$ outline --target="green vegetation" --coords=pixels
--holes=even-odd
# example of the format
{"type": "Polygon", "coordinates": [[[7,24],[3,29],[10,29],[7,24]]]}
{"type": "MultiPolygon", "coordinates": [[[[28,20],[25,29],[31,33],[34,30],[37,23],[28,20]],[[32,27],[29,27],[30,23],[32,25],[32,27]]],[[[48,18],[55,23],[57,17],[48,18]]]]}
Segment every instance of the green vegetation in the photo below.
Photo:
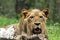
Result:
{"type": "Polygon", "coordinates": [[[60,24],[57,23],[53,25],[48,25],[47,30],[48,28],[48,34],[49,40],[60,40],[60,24]]]}
{"type": "MultiPolygon", "coordinates": [[[[48,34],[49,40],[60,40],[60,24],[58,23],[53,24],[49,23],[47,23],[48,34]]],[[[14,18],[9,18],[1,16],[0,17],[0,25],[1,27],[4,26],[12,24],[17,23],[20,21],[14,18]]]]}
{"type": "Polygon", "coordinates": [[[18,20],[14,18],[9,18],[1,16],[0,17],[0,26],[4,26],[16,23],[18,23],[18,20]]]}
{"type": "Polygon", "coordinates": [[[18,20],[19,16],[18,15],[20,14],[22,9],[24,8],[28,9],[33,8],[37,8],[41,10],[47,8],[50,10],[50,14],[49,18],[50,20],[48,21],[51,21],[55,23],[56,22],[59,22],[60,24],[60,0],[0,0],[0,15],[6,15],[7,17],[11,17],[15,16],[18,20]],[[57,20],[58,20],[59,21],[57,21],[57,20]]]}

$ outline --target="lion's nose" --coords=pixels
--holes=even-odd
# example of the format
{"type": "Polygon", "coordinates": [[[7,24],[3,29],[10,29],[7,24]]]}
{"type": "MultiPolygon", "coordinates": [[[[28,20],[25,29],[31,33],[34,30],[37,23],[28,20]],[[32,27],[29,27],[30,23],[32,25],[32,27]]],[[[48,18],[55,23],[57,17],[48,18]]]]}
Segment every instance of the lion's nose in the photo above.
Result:
{"type": "Polygon", "coordinates": [[[41,24],[39,23],[33,23],[38,26],[39,25],[41,24]]]}

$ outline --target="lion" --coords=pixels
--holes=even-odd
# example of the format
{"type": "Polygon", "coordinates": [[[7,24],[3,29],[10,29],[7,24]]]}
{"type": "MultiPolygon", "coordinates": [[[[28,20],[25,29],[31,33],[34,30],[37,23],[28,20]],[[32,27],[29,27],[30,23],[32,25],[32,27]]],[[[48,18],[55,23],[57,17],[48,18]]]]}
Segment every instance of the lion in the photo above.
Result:
{"type": "MultiPolygon", "coordinates": [[[[36,34],[39,36],[39,38],[41,38],[43,40],[44,38],[47,38],[46,20],[47,20],[49,14],[49,10],[48,9],[39,10],[39,9],[29,9],[29,10],[24,10],[22,11],[23,17],[24,19],[22,21],[24,22],[22,22],[22,24],[21,24],[21,22],[19,23],[20,24],[19,27],[20,27],[20,32],[21,32],[21,30],[24,31],[25,34],[27,34],[28,36],[36,34]],[[23,26],[21,26],[23,24],[23,26]],[[21,27],[23,27],[22,29],[21,27]],[[23,21],[24,20],[24,21],[23,21]],[[23,30],[22,30],[23,29],[23,30]]],[[[21,33],[20,34],[21,34],[21,33]]],[[[47,40],[47,39],[46,40],[47,40]]]]}
{"type": "MultiPolygon", "coordinates": [[[[16,38],[19,40],[21,39],[18,37],[26,36],[24,37],[30,38],[28,37],[32,38],[38,36],[41,40],[45,39],[46,37],[47,38],[47,33],[46,24],[45,24],[49,14],[49,10],[47,9],[40,10],[38,9],[32,9],[26,10],[28,9],[23,9],[22,12],[22,19],[19,23],[15,24],[11,24],[14,26],[15,32],[15,37],[16,35],[15,39],[16,38]],[[34,35],[35,35],[36,36],[34,36],[34,35]],[[33,36],[33,37],[32,37],[32,36],[33,36]]],[[[7,26],[10,27],[12,25],[7,26]]],[[[47,40],[47,39],[46,39],[46,40],[47,40]]]]}

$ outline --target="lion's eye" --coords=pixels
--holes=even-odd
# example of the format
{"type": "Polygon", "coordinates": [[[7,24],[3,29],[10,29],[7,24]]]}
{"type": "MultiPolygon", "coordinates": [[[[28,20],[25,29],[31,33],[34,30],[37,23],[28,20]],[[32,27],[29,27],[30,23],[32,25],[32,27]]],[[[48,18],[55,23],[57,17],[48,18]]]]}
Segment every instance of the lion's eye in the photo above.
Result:
{"type": "Polygon", "coordinates": [[[34,16],[29,17],[32,18],[34,18],[34,16]]]}
{"type": "Polygon", "coordinates": [[[43,18],[43,16],[40,16],[40,18],[43,18]]]}

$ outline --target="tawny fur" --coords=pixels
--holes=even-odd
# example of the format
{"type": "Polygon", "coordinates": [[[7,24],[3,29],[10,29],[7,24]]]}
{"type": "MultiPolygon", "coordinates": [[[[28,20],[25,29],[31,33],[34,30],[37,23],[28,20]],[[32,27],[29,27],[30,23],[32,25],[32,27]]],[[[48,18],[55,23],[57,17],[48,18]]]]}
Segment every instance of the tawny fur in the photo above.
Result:
{"type": "MultiPolygon", "coordinates": [[[[38,36],[39,38],[44,38],[46,34],[47,35],[47,29],[46,29],[46,24],[45,24],[47,19],[48,18],[49,10],[48,9],[45,9],[41,11],[41,10],[37,9],[26,10],[26,9],[24,9],[22,10],[22,20],[19,23],[16,24],[13,24],[15,31],[16,34],[15,34],[17,36],[17,35],[22,35],[25,34],[25,36],[35,35],[31,31],[35,27],[36,27],[35,24],[33,23],[38,22],[42,24],[39,25],[39,27],[41,26],[42,32],[41,34],[38,34],[38,36]],[[27,30],[26,30],[26,33],[24,29],[26,27],[27,30]],[[31,18],[32,15],[34,18],[31,18]],[[43,18],[40,18],[41,15],[43,18]]],[[[8,27],[12,25],[9,25],[8,27]]],[[[18,40],[21,40],[18,38],[18,40]]],[[[7,29],[7,28],[6,28],[7,29]]],[[[19,36],[18,36],[19,37],[19,36]]],[[[43,39],[42,39],[43,40],[43,39]]]]}

